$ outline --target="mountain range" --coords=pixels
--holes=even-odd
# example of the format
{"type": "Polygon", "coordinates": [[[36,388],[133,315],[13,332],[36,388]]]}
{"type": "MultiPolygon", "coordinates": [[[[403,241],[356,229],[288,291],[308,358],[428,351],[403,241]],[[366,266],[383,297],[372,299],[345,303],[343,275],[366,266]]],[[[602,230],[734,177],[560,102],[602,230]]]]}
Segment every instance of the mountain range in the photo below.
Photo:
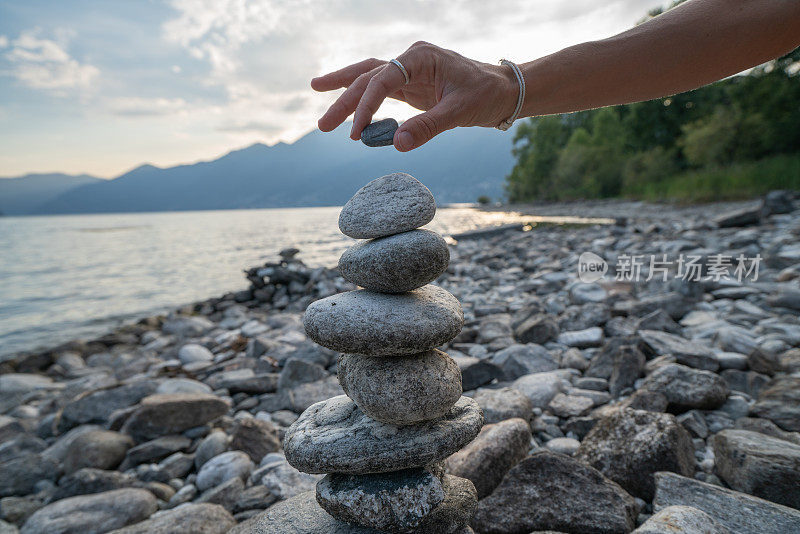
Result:
{"type": "Polygon", "coordinates": [[[7,215],[16,215],[33,213],[44,204],[55,199],[67,191],[86,185],[105,182],[105,180],[87,175],[69,175],[57,173],[49,174],[30,174],[16,178],[0,179],[0,213],[7,215]]]}
{"type": "Polygon", "coordinates": [[[444,133],[428,144],[408,153],[399,153],[391,147],[370,148],[347,137],[350,125],[346,123],[330,134],[314,130],[291,144],[280,143],[270,146],[258,143],[213,160],[164,168],[146,164],[110,180],[97,179],[89,176],[39,175],[0,180],[0,210],[6,214],[51,214],[132,212],[319,206],[342,205],[360,187],[374,178],[396,171],[408,172],[425,183],[440,203],[474,202],[478,196],[485,195],[495,199],[502,196],[504,179],[515,163],[511,151],[512,133],[483,128],[461,128],[444,133]]]}

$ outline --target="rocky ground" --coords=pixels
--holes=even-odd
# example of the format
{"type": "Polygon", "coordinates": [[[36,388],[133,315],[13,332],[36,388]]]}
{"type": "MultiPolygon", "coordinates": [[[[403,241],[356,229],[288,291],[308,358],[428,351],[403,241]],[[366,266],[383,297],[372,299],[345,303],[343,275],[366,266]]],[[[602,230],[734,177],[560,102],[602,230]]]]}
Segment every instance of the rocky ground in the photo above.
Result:
{"type": "MultiPolygon", "coordinates": [[[[623,203],[597,203],[570,208],[583,215],[623,218],[618,224],[578,227],[540,225],[527,232],[517,228],[461,236],[451,248],[451,265],[437,283],[460,298],[468,322],[460,335],[444,349],[461,368],[464,391],[482,406],[487,424],[476,439],[445,462],[446,472],[474,481],[480,500],[471,526],[477,533],[524,533],[550,531],[569,533],[800,533],[800,218],[792,194],[774,193],[763,206],[670,207],[623,203]],[[717,280],[706,268],[701,281],[661,280],[615,280],[614,273],[626,255],[762,256],[758,281],[717,280]],[[591,250],[610,262],[609,274],[589,285],[577,280],[578,255],[591,250]]],[[[343,393],[336,376],[338,354],[311,343],[302,329],[301,314],[309,302],[353,287],[331,269],[306,267],[287,249],[280,261],[246,271],[251,288],[140,321],[96,340],[70,343],[46,352],[16,355],[0,364],[0,533],[263,533],[256,521],[264,511],[302,516],[307,508],[281,509],[280,501],[313,489],[319,477],[298,472],[285,461],[280,445],[286,430],[310,404],[343,393]]]]}

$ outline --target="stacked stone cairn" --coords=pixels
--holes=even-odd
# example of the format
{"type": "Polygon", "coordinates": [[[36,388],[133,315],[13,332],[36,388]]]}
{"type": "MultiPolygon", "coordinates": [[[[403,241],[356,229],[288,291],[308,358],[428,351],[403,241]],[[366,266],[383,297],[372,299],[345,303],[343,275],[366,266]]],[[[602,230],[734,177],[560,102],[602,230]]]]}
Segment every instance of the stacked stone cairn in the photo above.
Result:
{"type": "Polygon", "coordinates": [[[369,533],[373,532],[459,534],[471,532],[468,526],[477,505],[477,493],[471,481],[445,474],[441,462],[475,438],[483,425],[483,415],[476,401],[462,396],[461,372],[452,358],[435,348],[453,339],[463,327],[463,312],[456,297],[431,283],[446,270],[449,260],[448,246],[439,234],[419,228],[432,220],[436,209],[434,198],[424,185],[408,174],[396,173],[376,179],[358,191],[344,207],[339,218],[340,231],[353,238],[364,239],[343,253],[338,266],[343,277],[363,288],[316,301],[308,307],[303,321],[307,333],[316,343],[342,353],[338,363],[338,378],[346,394],[311,405],[287,431],[284,444],[287,461],[302,472],[327,475],[317,483],[315,498],[309,491],[273,507],[268,522],[278,532],[307,533],[369,533]]]}

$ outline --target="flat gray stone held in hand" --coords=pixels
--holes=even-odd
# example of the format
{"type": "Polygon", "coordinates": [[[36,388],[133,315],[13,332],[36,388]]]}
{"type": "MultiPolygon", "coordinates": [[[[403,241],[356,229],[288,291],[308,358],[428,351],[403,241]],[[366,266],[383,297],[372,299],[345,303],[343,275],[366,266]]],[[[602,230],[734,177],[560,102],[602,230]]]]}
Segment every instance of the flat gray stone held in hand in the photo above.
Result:
{"type": "Polygon", "coordinates": [[[447,268],[450,256],[447,244],[439,234],[428,230],[420,229],[358,243],[344,252],[339,261],[338,265],[341,275],[350,282],[370,290],[386,293],[401,293],[421,287],[439,277],[447,268]]]}
{"type": "Polygon", "coordinates": [[[397,121],[392,118],[387,118],[372,123],[368,125],[362,130],[361,137],[361,141],[366,145],[370,147],[377,147],[393,145],[393,138],[395,133],[399,126],[397,121]]]}
{"type": "Polygon", "coordinates": [[[401,233],[421,227],[430,222],[435,215],[436,205],[432,194],[420,181],[405,173],[394,173],[374,180],[357,191],[341,210],[339,218],[339,226],[341,233],[357,239],[369,239],[401,233]]]}
{"type": "Polygon", "coordinates": [[[403,532],[412,531],[446,498],[441,480],[425,469],[412,469],[388,473],[360,475],[328,474],[317,484],[316,493],[317,502],[330,514],[341,521],[391,532],[403,532]]]}
{"type": "Polygon", "coordinates": [[[442,351],[434,350],[414,355],[387,358],[358,355],[342,355],[338,364],[338,378],[345,392],[367,416],[381,422],[398,425],[407,425],[443,417],[461,396],[462,390],[461,374],[455,361],[442,351]]]}
{"type": "Polygon", "coordinates": [[[392,295],[360,290],[338,294],[317,301],[308,306],[303,320],[307,335],[318,344],[339,352],[361,354],[373,356],[389,356],[420,353],[448,342],[458,334],[463,326],[464,316],[459,302],[452,294],[439,287],[428,285],[408,293],[392,295]]]}
{"type": "Polygon", "coordinates": [[[345,396],[338,396],[311,406],[287,430],[284,442],[285,457],[293,467],[308,473],[330,473],[363,474],[387,472],[425,466],[442,460],[468,443],[478,434],[483,424],[482,412],[476,402],[466,397],[461,397],[442,419],[409,426],[399,427],[378,422],[365,415],[352,400],[345,396]]]}

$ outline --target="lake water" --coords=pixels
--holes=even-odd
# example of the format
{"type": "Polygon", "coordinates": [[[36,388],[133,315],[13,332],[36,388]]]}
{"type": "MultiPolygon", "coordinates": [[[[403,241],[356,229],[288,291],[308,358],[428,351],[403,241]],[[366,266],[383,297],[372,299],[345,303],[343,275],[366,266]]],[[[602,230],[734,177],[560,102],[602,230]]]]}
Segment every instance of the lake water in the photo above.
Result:
{"type": "MultiPolygon", "coordinates": [[[[162,312],[178,306],[248,287],[242,270],[276,258],[279,250],[293,245],[301,250],[299,257],[309,265],[335,265],[339,255],[354,241],[338,233],[338,207],[313,208],[31,217],[0,217],[0,356],[20,351],[52,346],[68,340],[100,335],[121,322],[162,312]]],[[[467,207],[439,208],[435,220],[427,227],[446,235],[521,219],[516,214],[488,213],[467,207]]]]}

